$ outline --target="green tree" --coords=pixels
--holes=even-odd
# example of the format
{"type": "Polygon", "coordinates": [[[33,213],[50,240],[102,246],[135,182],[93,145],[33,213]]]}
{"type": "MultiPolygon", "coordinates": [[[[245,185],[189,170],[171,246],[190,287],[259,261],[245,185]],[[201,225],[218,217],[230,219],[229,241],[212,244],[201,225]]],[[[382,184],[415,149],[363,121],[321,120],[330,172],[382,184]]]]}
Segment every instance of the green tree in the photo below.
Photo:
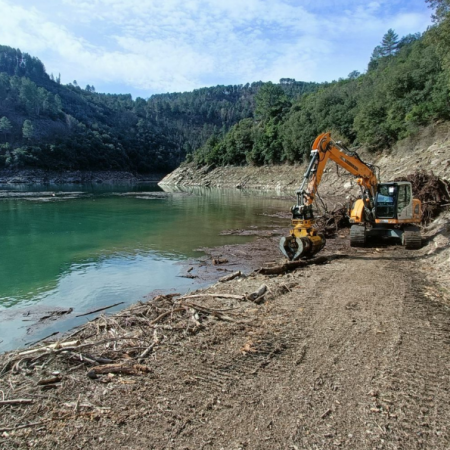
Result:
{"type": "Polygon", "coordinates": [[[393,29],[389,29],[385,35],[383,36],[381,44],[380,52],[382,56],[390,56],[395,54],[398,48],[399,41],[398,36],[393,29]]]}
{"type": "Polygon", "coordinates": [[[379,59],[382,58],[382,49],[380,45],[379,45],[375,47],[372,53],[368,67],[369,70],[373,70],[377,68],[379,59]]]}
{"type": "Polygon", "coordinates": [[[4,134],[6,140],[6,138],[7,134],[11,132],[12,128],[12,125],[10,121],[7,117],[3,116],[0,120],[0,132],[4,134]]]}
{"type": "Polygon", "coordinates": [[[432,16],[436,25],[429,31],[427,38],[429,42],[435,45],[446,74],[448,86],[450,87],[450,54],[449,50],[450,46],[450,0],[426,0],[430,7],[434,8],[436,13],[432,16]]]}
{"type": "Polygon", "coordinates": [[[450,0],[425,0],[429,5],[429,6],[435,10],[435,12],[432,17],[435,22],[439,23],[449,16],[450,12],[450,0]]]}
{"type": "Polygon", "coordinates": [[[261,87],[255,97],[256,106],[255,111],[255,117],[265,122],[271,118],[281,114],[284,108],[290,107],[290,105],[283,89],[278,85],[273,84],[272,82],[268,82],[261,87]]]}
{"type": "Polygon", "coordinates": [[[357,78],[362,74],[358,71],[356,70],[352,70],[354,71],[350,72],[347,78],[350,79],[355,79],[357,78]]]}
{"type": "Polygon", "coordinates": [[[22,131],[23,138],[30,140],[33,138],[34,134],[34,127],[31,121],[29,120],[25,120],[23,124],[22,131]]]}

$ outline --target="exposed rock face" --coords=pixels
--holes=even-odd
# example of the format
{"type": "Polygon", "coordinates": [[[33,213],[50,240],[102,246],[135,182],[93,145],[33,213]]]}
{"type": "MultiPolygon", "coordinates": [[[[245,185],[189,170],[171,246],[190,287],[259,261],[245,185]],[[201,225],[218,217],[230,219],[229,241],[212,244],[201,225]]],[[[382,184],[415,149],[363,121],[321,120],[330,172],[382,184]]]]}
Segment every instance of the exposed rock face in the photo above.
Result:
{"type": "MultiPolygon", "coordinates": [[[[403,140],[396,144],[394,148],[383,153],[371,153],[363,149],[359,151],[361,158],[380,167],[381,181],[389,181],[420,169],[431,171],[438,176],[449,178],[450,170],[450,123],[443,123],[427,127],[415,136],[403,140]]],[[[286,165],[257,167],[249,166],[233,167],[235,166],[216,167],[212,165],[198,168],[194,163],[183,165],[165,177],[159,184],[164,185],[195,186],[233,188],[243,189],[245,188],[274,190],[295,191],[300,184],[306,165],[286,165]]],[[[352,176],[330,161],[325,171],[321,188],[321,193],[345,193],[353,190],[355,185],[352,176]]]]}

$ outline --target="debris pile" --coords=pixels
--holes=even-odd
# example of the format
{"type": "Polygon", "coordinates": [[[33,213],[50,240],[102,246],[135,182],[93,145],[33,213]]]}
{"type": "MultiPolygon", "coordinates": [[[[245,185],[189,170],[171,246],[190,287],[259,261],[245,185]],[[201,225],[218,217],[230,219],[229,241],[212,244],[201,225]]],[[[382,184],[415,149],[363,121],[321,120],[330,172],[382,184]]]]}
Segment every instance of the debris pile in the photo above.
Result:
{"type": "Polygon", "coordinates": [[[348,214],[348,206],[340,206],[334,208],[331,212],[327,211],[320,217],[316,221],[316,228],[324,234],[328,238],[334,236],[338,230],[344,228],[348,228],[350,225],[348,214]]]}
{"type": "MultiPolygon", "coordinates": [[[[221,310],[219,299],[230,301],[245,301],[245,295],[219,294],[202,294],[181,296],[177,294],[159,295],[148,303],[139,303],[113,316],[101,316],[83,326],[60,342],[43,344],[28,350],[10,353],[1,358],[0,378],[6,374],[24,374],[30,377],[36,376],[45,368],[59,369],[63,366],[71,372],[77,372],[90,378],[99,378],[97,376],[118,373],[135,374],[144,373],[151,370],[144,365],[145,361],[157,347],[163,344],[174,344],[185,336],[194,334],[204,326],[203,322],[211,318],[233,322],[232,315],[238,311],[221,310]],[[202,305],[193,302],[202,298],[202,305]]],[[[54,382],[45,384],[45,390],[56,386],[62,379],[56,378],[54,382]]],[[[43,384],[36,380],[37,385],[43,384]]]]}
{"type": "Polygon", "coordinates": [[[412,185],[413,196],[422,202],[423,214],[422,223],[428,223],[439,215],[443,211],[446,206],[450,206],[450,183],[446,180],[436,176],[431,171],[431,173],[421,170],[409,175],[395,179],[394,181],[409,181],[412,185]]]}

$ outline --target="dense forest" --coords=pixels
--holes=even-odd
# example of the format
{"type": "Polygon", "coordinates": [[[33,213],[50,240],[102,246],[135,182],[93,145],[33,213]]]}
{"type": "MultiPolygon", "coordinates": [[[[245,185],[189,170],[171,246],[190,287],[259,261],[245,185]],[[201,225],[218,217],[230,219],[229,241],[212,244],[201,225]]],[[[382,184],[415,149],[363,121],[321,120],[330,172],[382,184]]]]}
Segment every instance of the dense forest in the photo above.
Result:
{"type": "Polygon", "coordinates": [[[256,105],[254,117],[241,120],[227,132],[212,135],[204,145],[188,156],[188,160],[203,164],[225,165],[290,163],[302,160],[309,151],[314,138],[322,132],[331,131],[334,137],[352,145],[365,145],[370,149],[386,149],[399,140],[418,131],[420,127],[439,120],[450,120],[450,0],[426,0],[436,10],[433,16],[434,26],[423,34],[409,35],[401,38],[391,29],[384,35],[380,44],[374,49],[365,75],[353,71],[346,79],[322,84],[319,89],[293,100],[289,99],[279,85],[268,83],[261,87],[255,98],[256,105]]]}
{"type": "MultiPolygon", "coordinates": [[[[225,134],[231,126],[243,119],[253,115],[255,95],[264,83],[259,82],[245,85],[204,88],[191,92],[154,95],[147,100],[140,98],[132,99],[131,95],[114,95],[97,93],[94,86],[79,87],[76,81],[67,85],[62,85],[59,76],[48,75],[42,61],[18,50],[0,45],[0,168],[16,168],[33,167],[57,170],[131,170],[136,172],[169,171],[178,166],[187,154],[200,147],[213,135],[220,133],[225,134]]],[[[298,82],[289,78],[279,84],[288,97],[293,100],[305,93],[318,88],[318,84],[298,82]]]]}
{"type": "Polygon", "coordinates": [[[450,120],[450,0],[425,0],[433,9],[434,24],[426,33],[398,37],[394,30],[389,30],[372,53],[366,73],[351,72],[347,78],[329,83],[307,83],[285,78],[276,84],[259,82],[243,85],[202,88],[191,92],[152,95],[149,99],[98,93],[93,86],[80,87],[76,81],[63,86],[60,76],[49,75],[40,60],[16,49],[0,45],[0,168],[40,168],[56,170],[129,170],[137,172],[171,171],[185,159],[200,164],[226,165],[291,163],[302,160],[315,136],[324,131],[332,131],[334,136],[352,145],[364,144],[373,149],[387,148],[400,139],[416,132],[421,127],[436,120],[450,120]]]}

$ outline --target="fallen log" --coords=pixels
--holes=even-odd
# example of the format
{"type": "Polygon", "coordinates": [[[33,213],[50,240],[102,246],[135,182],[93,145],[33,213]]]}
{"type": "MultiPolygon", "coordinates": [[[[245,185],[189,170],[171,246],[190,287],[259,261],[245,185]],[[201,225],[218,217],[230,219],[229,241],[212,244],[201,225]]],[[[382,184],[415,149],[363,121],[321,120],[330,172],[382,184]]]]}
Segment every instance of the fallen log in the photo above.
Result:
{"type": "Polygon", "coordinates": [[[315,265],[322,264],[326,263],[332,260],[347,257],[347,255],[334,255],[330,256],[321,256],[313,259],[307,260],[291,261],[287,262],[282,265],[274,267],[266,268],[262,268],[256,271],[257,273],[265,275],[273,275],[282,274],[286,272],[294,270],[301,267],[304,267],[315,264],[315,265]]]}
{"type": "Polygon", "coordinates": [[[63,349],[67,347],[72,347],[80,345],[80,341],[69,341],[67,342],[51,344],[47,346],[25,351],[19,353],[20,356],[32,354],[37,353],[41,351],[46,351],[59,349],[63,349]]]}
{"type": "Polygon", "coordinates": [[[207,297],[222,298],[228,298],[242,300],[246,297],[242,295],[226,294],[222,294],[218,293],[216,294],[197,294],[184,296],[179,298],[177,301],[186,299],[197,298],[207,297]]]}
{"type": "Polygon", "coordinates": [[[218,279],[219,282],[226,282],[234,279],[242,275],[241,271],[237,271],[229,275],[227,275],[218,279]]]}
{"type": "Polygon", "coordinates": [[[93,367],[87,374],[88,377],[94,379],[99,375],[104,374],[116,374],[137,375],[141,373],[148,373],[152,370],[147,366],[139,364],[130,365],[120,364],[111,364],[109,365],[104,365],[93,367]]]}

